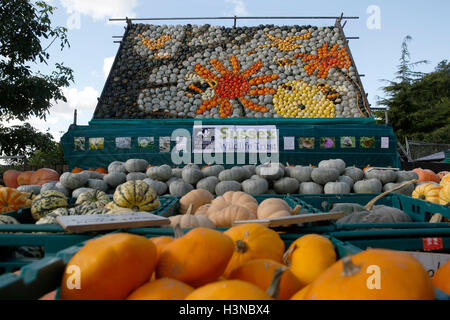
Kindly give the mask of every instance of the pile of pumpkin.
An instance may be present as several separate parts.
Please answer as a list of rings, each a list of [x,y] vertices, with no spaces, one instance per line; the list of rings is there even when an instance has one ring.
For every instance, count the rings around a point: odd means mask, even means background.
[[[416,187],[412,194],[412,197],[422,200],[447,206],[450,206],[450,172],[446,172],[446,171],[436,174],[431,170],[430,169],[414,169],[414,171],[418,173],[419,177],[419,183]]]
[[[293,300],[336,299],[340,300],[365,299],[393,300],[400,299],[430,300],[435,298],[434,287],[450,294],[450,262],[442,266],[431,279],[418,260],[404,252],[380,249],[370,249],[338,260],[332,241],[320,235],[311,234],[300,237],[287,248],[277,232],[258,224],[244,224],[229,229],[223,233],[216,230],[199,227],[173,237],[154,237],[149,239],[143,236],[125,233],[114,233],[90,240],[71,258],[66,267],[61,281],[60,298],[66,300],[120,300],[124,299],[135,300],[267,300],[274,299]]]

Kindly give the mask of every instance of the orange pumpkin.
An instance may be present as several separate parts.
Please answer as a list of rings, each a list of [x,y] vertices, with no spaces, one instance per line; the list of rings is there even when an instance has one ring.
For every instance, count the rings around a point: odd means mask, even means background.
[[[450,261],[447,261],[444,265],[440,266],[438,270],[437,270],[432,279],[433,286],[440,290],[450,295]]]
[[[450,184],[450,173],[442,177],[441,182],[440,180],[440,185],[443,186]]]
[[[438,172],[437,175],[439,178],[440,179],[441,179],[446,175],[450,173],[449,171],[440,171],[442,172]]]
[[[352,256],[348,256],[338,261],[325,271],[312,283],[308,287],[302,296],[306,300],[430,300],[434,299],[434,290],[430,277],[419,261],[409,254],[404,252],[384,249],[368,249]]]
[[[159,237],[155,237],[148,239],[151,241],[156,245],[157,253],[157,261],[158,261],[160,254],[165,247],[174,240],[174,238],[169,236],[161,236]]]
[[[122,300],[129,296],[132,291],[149,281],[156,264],[156,246],[146,238],[142,236],[124,233],[113,233],[90,240],[72,257],[66,267],[61,284],[60,297],[64,300]]]
[[[196,288],[208,283],[215,281],[222,275],[233,253],[233,242],[228,236],[216,230],[200,227],[188,231],[185,235],[176,239],[167,245],[162,251],[160,255],[156,271],[156,278],[166,277],[176,279]]]
[[[22,172],[17,178],[17,181],[18,185],[30,185],[31,176],[33,175],[34,171],[24,171],[26,172]]]
[[[440,181],[440,179],[432,170],[419,168],[416,168],[411,171],[418,173],[418,182],[434,182],[439,183]]]
[[[439,202],[441,205],[450,206],[450,184],[448,184],[442,187],[441,188],[439,192]],[[449,280],[450,282],[450,279]]]
[[[33,185],[42,185],[50,181],[59,181],[60,175],[55,170],[47,168],[41,168],[33,173],[30,179],[30,184]]]
[[[71,173],[79,173],[85,170],[81,168],[75,168],[71,170]]]
[[[235,249],[232,257],[224,273],[225,278],[229,275],[233,269],[239,266],[243,263],[251,260],[264,258],[273,260],[280,263],[282,262],[285,246],[278,233],[273,230],[256,223],[251,223],[247,224],[244,224],[233,227],[224,232],[224,234],[230,237],[233,241]]]
[[[299,238],[291,244],[284,257],[284,261],[290,268],[293,273],[304,286],[311,283],[324,271],[334,263],[336,262],[336,253],[332,242],[327,238],[323,236],[315,234],[309,234]]]
[[[439,184],[433,183],[420,183],[414,190],[412,194],[412,197],[418,199],[423,200],[434,203],[440,203],[439,196],[439,194],[441,187]]]
[[[240,280],[255,284],[257,286],[265,291],[270,287],[276,269],[283,266],[282,264],[270,259],[256,259],[245,262],[233,270],[227,278],[231,280]],[[278,299],[283,300],[287,300],[304,286],[288,268],[282,275],[279,286],[279,294]]]
[[[293,295],[290,299],[291,300],[305,300],[305,296],[310,287],[309,285],[302,288],[302,289]]]
[[[15,188],[17,188],[19,185],[17,181],[18,176],[22,173],[21,171],[13,170],[8,170],[4,172],[3,176],[3,180],[6,187]]]
[[[96,171],[94,172],[104,173],[102,174],[107,174],[108,172],[106,169],[102,168],[98,168],[94,170]]]
[[[174,279],[165,278],[152,281],[148,282],[142,286],[134,290],[127,298],[127,300],[184,300],[190,293],[194,291],[194,288],[184,283]]]
[[[186,297],[185,300],[271,300],[272,298],[265,292],[257,286],[248,282],[240,280],[225,280],[223,281],[219,281],[205,285],[195,290]]]
[[[5,187],[0,187],[0,213],[3,213],[17,210],[28,207],[31,207],[32,201],[28,198],[27,194],[20,192],[13,188]]]

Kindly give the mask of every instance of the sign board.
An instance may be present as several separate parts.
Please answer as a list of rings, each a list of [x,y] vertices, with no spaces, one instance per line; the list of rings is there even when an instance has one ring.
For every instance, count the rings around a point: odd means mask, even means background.
[[[148,227],[164,225],[170,224],[170,219],[146,212],[124,212],[126,213],[108,214],[87,215],[65,216],[60,216],[55,220],[67,231],[78,233],[92,231],[96,231],[118,229],[125,228]]]
[[[215,153],[256,153],[260,152],[275,153],[279,153],[278,138],[278,132],[276,126],[271,125],[263,126],[239,126],[231,125],[227,126],[222,125],[218,126],[212,125],[194,125],[193,130],[193,153],[200,153],[208,152]]]
[[[409,252],[409,251],[405,253],[408,253],[416,258],[422,265],[427,271],[430,277],[433,277],[438,268],[444,264],[448,261],[450,261],[450,254],[427,253],[421,252]]]
[[[234,221],[232,226],[236,225],[250,223],[256,223],[261,224],[267,227],[273,227],[288,226],[294,224],[312,222],[330,220],[336,220],[345,216],[344,212],[338,212],[334,213],[323,213],[305,214],[283,217],[264,219],[260,219],[240,221]]]

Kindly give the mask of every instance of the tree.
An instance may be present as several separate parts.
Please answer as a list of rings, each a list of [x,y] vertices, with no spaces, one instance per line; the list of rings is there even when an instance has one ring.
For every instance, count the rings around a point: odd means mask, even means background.
[[[378,104],[388,107],[388,118],[400,142],[404,140],[406,136],[409,139],[427,142],[444,143],[450,143],[450,63],[445,60],[439,63],[436,67],[434,71],[427,74],[414,71],[415,66],[428,62],[425,60],[414,62],[410,62],[410,56],[407,44],[411,39],[408,35],[405,39],[402,45],[402,53],[395,80],[389,81],[387,86],[382,88],[387,97],[378,100]],[[376,115],[384,119],[384,113],[379,112]]]
[[[0,0],[0,103],[0,120],[5,121],[10,121],[14,119],[25,121],[31,117],[36,117],[45,120],[53,102],[61,100],[67,102],[61,88],[68,87],[73,78],[73,70],[60,63],[55,64],[52,72],[46,75],[34,70],[43,64],[48,65],[50,57],[48,50],[57,40],[61,50],[70,46],[66,35],[67,29],[63,27],[53,27],[50,20],[55,8],[42,1],[33,3],[29,0]],[[54,139],[50,134],[38,132],[28,124],[11,128],[0,125],[0,154],[9,156],[24,155],[31,156],[36,149],[44,150],[48,145],[47,139]],[[3,143],[7,141],[15,145]]]

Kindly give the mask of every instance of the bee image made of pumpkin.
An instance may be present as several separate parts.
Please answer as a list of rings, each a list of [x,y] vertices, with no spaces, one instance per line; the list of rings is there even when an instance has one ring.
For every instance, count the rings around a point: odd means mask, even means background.
[[[279,86],[276,94],[274,95],[273,100],[274,108],[276,112],[286,118],[335,118],[335,105],[336,101],[339,101],[339,94],[327,84],[320,83],[315,85],[299,80],[295,80],[283,84]]]

